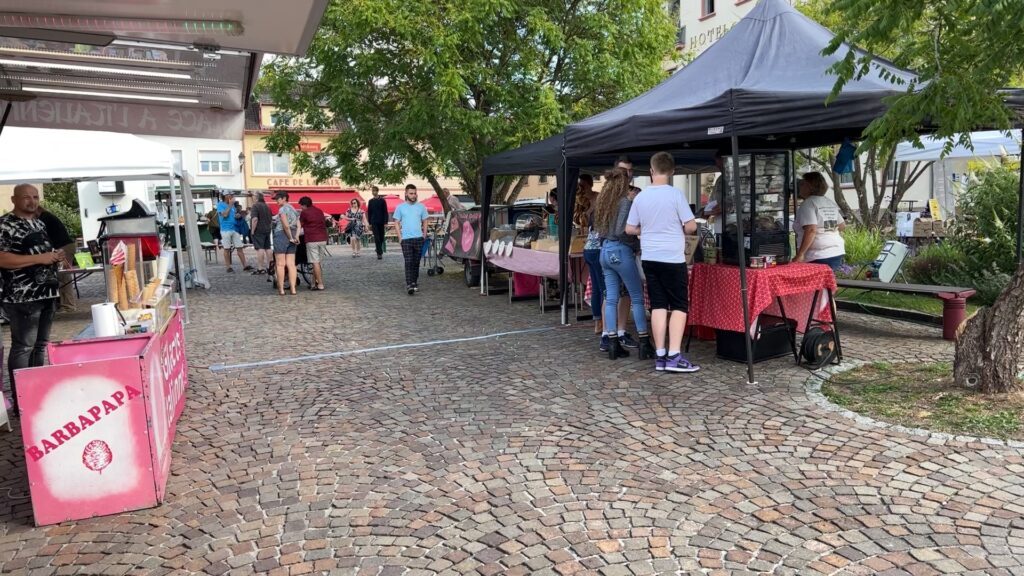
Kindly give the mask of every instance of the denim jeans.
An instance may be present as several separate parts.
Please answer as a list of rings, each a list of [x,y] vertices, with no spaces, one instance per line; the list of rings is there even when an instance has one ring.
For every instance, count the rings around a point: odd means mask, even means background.
[[[812,261],[809,263],[819,264],[823,264],[831,267],[834,273],[839,271],[839,269],[843,266],[845,257],[844,255],[840,255],[835,257],[820,259]]]
[[[588,266],[591,283],[591,305],[592,315],[595,320],[601,319],[603,307],[603,300],[605,296],[605,286],[604,277],[601,264],[601,249],[583,250],[583,258]]]
[[[11,348],[7,359],[14,409],[18,410],[14,373],[17,369],[44,366],[47,360],[46,349],[55,312],[57,300],[52,299],[21,303],[6,303],[2,305],[9,319],[11,334]]]
[[[628,245],[615,241],[605,240],[601,252],[601,264],[604,276],[606,297],[605,302],[604,324],[606,333],[615,333],[617,326],[617,308],[621,286],[625,285],[630,297],[635,325],[638,331],[645,334],[648,330],[643,297],[643,286],[637,265],[634,251]]]

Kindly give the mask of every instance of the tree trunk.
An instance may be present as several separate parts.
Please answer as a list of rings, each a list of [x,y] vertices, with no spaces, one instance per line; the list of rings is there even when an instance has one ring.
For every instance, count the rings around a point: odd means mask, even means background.
[[[981,309],[962,326],[957,339],[954,366],[954,378],[959,385],[979,389],[985,393],[1024,392],[1024,264],[1021,264],[1006,290],[1001,293],[991,307]]]

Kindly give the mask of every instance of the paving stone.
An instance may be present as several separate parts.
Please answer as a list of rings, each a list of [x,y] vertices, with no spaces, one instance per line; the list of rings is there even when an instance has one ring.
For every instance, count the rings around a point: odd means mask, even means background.
[[[393,250],[382,260],[347,257],[347,249],[330,247],[335,254],[325,262],[326,291],[278,297],[264,279],[210,268],[213,288],[188,294],[192,321],[186,329],[190,384],[186,408],[178,427],[166,502],[158,508],[34,529],[28,504],[20,431],[0,434],[0,495],[0,557],[5,573],[58,574],[431,574],[632,575],[674,573],[745,574],[1024,574],[1024,459],[1020,448],[956,437],[928,436],[843,413],[822,400],[809,373],[784,359],[757,364],[758,385],[747,385],[744,366],[715,359],[713,345],[695,341],[692,355],[704,368],[696,375],[662,374],[634,358],[611,362],[598,354],[591,326],[557,327],[557,314],[538,314],[535,304],[481,296],[462,285],[460,276],[421,277],[421,292],[411,298],[402,291],[401,259]],[[936,329],[844,312],[840,323],[847,366],[878,360],[893,362],[951,361],[952,349]],[[103,298],[102,282],[83,282],[81,312],[58,316],[53,339],[73,336],[88,320],[88,305]],[[213,371],[210,366],[315,356],[298,361]]]

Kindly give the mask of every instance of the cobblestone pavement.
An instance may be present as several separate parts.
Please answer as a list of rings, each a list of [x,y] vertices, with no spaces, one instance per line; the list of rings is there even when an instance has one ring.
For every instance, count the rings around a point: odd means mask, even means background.
[[[1019,450],[1002,446],[933,440],[860,424],[815,405],[805,388],[808,373],[785,359],[759,364],[759,384],[747,385],[743,365],[714,361],[712,348],[700,342],[693,357],[705,366],[698,375],[659,374],[633,359],[613,362],[598,356],[590,325],[558,328],[555,313],[540,315],[532,303],[507,304],[503,296],[482,297],[463,287],[456,265],[440,278],[421,277],[422,293],[412,298],[402,292],[401,256],[351,258],[337,247],[327,266],[327,291],[279,297],[263,279],[212,269],[213,290],[191,293],[192,322],[187,331],[191,388],[176,440],[167,501],[159,508],[41,528],[33,528],[18,433],[0,433],[0,572],[35,574],[308,574],[411,575],[422,574],[913,574],[1024,574],[1024,460]],[[847,356],[854,360],[950,360],[952,350],[935,329],[846,313],[841,322]],[[544,328],[548,330],[438,345],[373,351],[270,366],[210,371],[213,366]],[[85,313],[62,317],[56,332],[65,337],[83,326]]]

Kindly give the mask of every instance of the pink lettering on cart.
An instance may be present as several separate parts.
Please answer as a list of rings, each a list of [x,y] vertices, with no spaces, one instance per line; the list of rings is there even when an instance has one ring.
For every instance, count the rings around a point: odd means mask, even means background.
[[[113,393],[110,398],[113,402],[103,399],[99,405],[94,405],[81,413],[73,420],[67,422],[54,430],[48,438],[42,438],[37,445],[26,446],[26,453],[34,462],[38,461],[78,435],[85,429],[97,423],[101,418],[110,414],[115,411],[126,403],[142,395],[140,391],[131,386],[125,386],[123,391],[119,390]],[[102,451],[98,452],[90,452],[90,446],[93,451],[98,450],[95,442],[100,442],[109,454],[109,448],[105,442],[99,441],[93,441],[86,447],[86,451],[83,455],[83,461],[90,469],[98,471],[110,464],[110,457],[103,463]],[[98,469],[93,467],[85,460],[90,453],[101,456],[97,459],[91,460],[97,465],[102,464]]]

